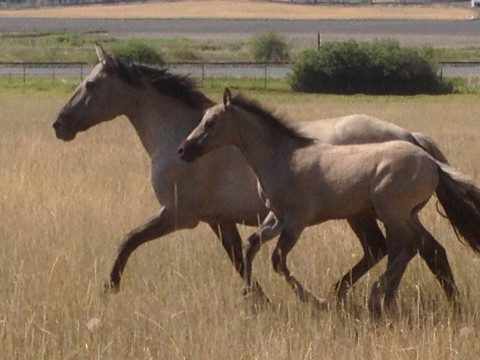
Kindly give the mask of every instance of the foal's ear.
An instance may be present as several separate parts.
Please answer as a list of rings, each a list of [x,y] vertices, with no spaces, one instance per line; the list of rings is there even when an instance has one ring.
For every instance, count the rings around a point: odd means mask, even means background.
[[[227,88],[225,88],[223,96],[223,103],[225,107],[230,106],[231,102],[231,98],[232,96],[230,90]]]
[[[95,43],[95,49],[100,62],[104,65],[108,65],[110,63],[111,59],[111,58],[108,54],[99,43]]]

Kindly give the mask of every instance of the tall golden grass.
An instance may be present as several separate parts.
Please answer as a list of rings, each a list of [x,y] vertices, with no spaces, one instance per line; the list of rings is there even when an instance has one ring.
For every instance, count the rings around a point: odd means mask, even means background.
[[[385,359],[471,359],[480,353],[478,337],[480,313],[479,257],[458,242],[447,221],[435,211],[434,201],[422,214],[424,223],[446,248],[461,292],[462,313],[454,316],[438,285],[424,264],[416,258],[409,267],[399,292],[400,317],[392,322],[371,323],[365,304],[370,285],[384,268],[383,262],[360,282],[350,296],[346,310],[330,309],[318,312],[298,302],[284,281],[270,269],[269,246],[265,245],[255,263],[255,274],[272,301],[272,307],[255,312],[248,307],[240,293],[240,281],[212,233],[203,225],[191,231],[181,231],[140,247],[133,255],[126,269],[120,294],[104,297],[102,290],[119,243],[125,233],[155,213],[159,207],[150,188],[148,159],[128,121],[123,118],[93,128],[69,144],[56,140],[50,124],[66,98],[58,96],[2,95],[0,106],[0,338],[1,358],[8,359]],[[362,112],[376,115],[412,130],[428,132],[436,138],[453,165],[480,181],[479,170],[480,101],[478,96],[421,97],[340,97],[299,95],[276,99],[269,96],[262,99],[289,117],[310,119]],[[338,221],[308,229],[289,258],[292,270],[319,296],[328,296],[331,286],[360,256],[361,250],[345,223]],[[242,233],[245,237],[252,229],[242,227]]]

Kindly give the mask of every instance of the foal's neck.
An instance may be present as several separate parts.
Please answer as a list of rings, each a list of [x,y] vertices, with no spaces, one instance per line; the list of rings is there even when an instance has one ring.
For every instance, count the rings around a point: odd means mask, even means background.
[[[242,112],[238,118],[233,121],[237,128],[235,132],[235,144],[240,150],[263,184],[273,174],[280,177],[283,172],[288,171],[288,165],[293,154],[299,149],[306,145],[300,139],[287,135],[282,131],[264,121],[256,116],[242,110],[238,110]]]

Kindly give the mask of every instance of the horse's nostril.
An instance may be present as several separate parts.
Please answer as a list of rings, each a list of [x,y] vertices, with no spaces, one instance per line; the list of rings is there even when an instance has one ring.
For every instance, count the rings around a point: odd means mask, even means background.
[[[184,153],[184,148],[182,147],[181,146],[178,150],[178,154],[181,155],[185,154]]]
[[[52,125],[54,129],[57,129],[60,125],[61,124],[57,121],[55,121]]]

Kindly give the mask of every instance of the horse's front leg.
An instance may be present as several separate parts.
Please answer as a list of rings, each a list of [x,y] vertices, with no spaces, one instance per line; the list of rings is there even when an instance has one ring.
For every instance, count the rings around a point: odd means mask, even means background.
[[[255,233],[252,234],[247,240],[245,255],[245,266],[244,277],[243,294],[248,295],[252,293],[254,289],[252,286],[252,276],[253,260],[263,243],[273,238],[280,233],[281,229],[282,223],[271,211],[269,213]]]
[[[221,241],[225,251],[229,257],[239,275],[243,278],[245,270],[245,266],[243,254],[242,240],[235,223],[221,223],[219,224],[209,224],[212,229]],[[263,298],[268,304],[269,300],[267,296],[266,296],[258,282],[254,281],[251,289],[260,297]]]
[[[121,277],[128,260],[133,251],[146,242],[156,239],[178,229],[182,228],[184,224],[180,224],[174,210],[168,207],[163,207],[160,212],[146,223],[130,232],[123,240],[119,247],[118,253],[110,274],[110,280],[105,286],[105,291],[118,292],[119,290]]]

